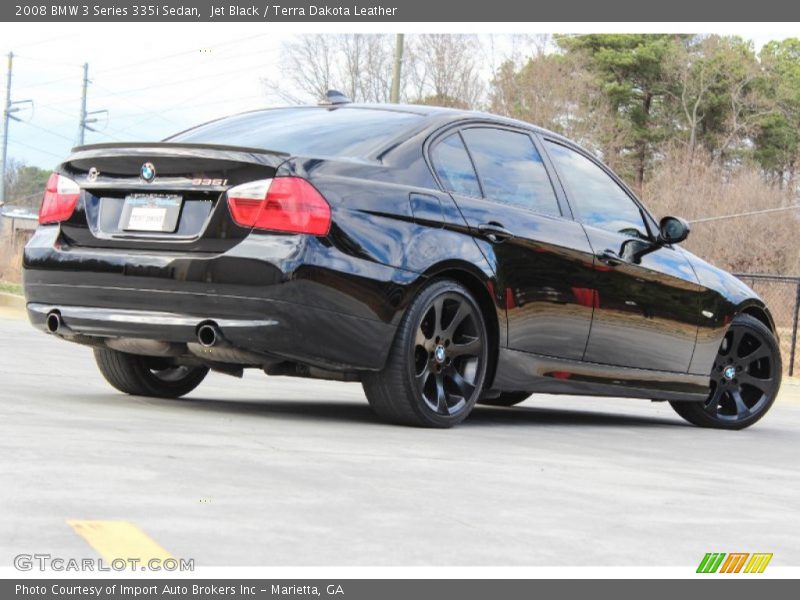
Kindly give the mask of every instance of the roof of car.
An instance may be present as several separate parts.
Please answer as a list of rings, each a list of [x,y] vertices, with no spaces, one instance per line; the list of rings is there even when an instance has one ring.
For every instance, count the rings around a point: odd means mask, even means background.
[[[219,121],[223,121],[229,118],[281,110],[294,110],[345,111],[352,110],[392,112],[419,116],[425,127],[433,129],[464,121],[481,121],[501,125],[526,129],[548,135],[574,145],[571,141],[561,135],[530,123],[486,112],[456,108],[414,104],[364,103],[348,103],[339,104],[297,105],[270,107],[251,110],[213,120],[209,122],[172,135],[164,141],[169,141],[195,129]]]
[[[320,108],[337,109],[353,109],[380,110],[391,112],[401,112],[420,115],[426,117],[438,117],[444,120],[456,121],[468,119],[485,120],[507,125],[531,129],[562,139],[566,139],[561,135],[531,123],[483,111],[426,105],[410,104],[355,103],[349,103],[335,106],[324,106]]]

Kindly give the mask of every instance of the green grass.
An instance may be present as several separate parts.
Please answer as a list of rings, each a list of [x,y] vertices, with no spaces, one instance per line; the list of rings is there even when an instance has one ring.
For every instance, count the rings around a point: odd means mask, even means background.
[[[0,292],[9,293],[18,295],[22,295],[22,288],[21,284],[0,281]]]

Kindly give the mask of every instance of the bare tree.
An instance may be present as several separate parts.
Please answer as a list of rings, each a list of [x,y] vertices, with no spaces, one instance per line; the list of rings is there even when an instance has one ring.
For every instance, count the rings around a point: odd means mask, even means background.
[[[485,94],[484,76],[481,71],[482,49],[479,39],[473,35],[428,34],[410,36],[406,54],[407,60],[404,69],[408,73],[406,95],[412,102],[464,108],[478,108],[482,106]]]
[[[318,100],[333,86],[335,57],[333,50],[334,36],[316,34],[299,36],[292,41],[284,44],[281,51],[280,79],[275,79],[270,77],[262,79],[268,95],[275,95],[283,100],[298,104],[304,96]],[[292,89],[286,88],[281,79],[290,81]]]
[[[275,78],[266,77],[263,81],[269,95],[274,95],[284,101],[295,103],[320,100],[329,89],[336,89],[346,94],[353,100],[359,102],[388,102],[391,83],[391,62],[393,49],[391,36],[372,34],[350,34],[336,35],[314,34],[300,36],[282,46],[280,70],[280,82]]]
[[[565,135],[581,143],[613,163],[626,143],[627,133],[622,127],[625,123],[613,118],[608,105],[602,95],[597,91],[601,84],[593,74],[582,66],[580,57],[565,55],[553,52],[543,43],[532,48],[533,52],[523,61],[507,60],[495,73],[491,82],[490,111],[539,125]]]
[[[762,76],[758,69],[753,68],[733,84],[729,97],[730,111],[727,123],[727,132],[719,146],[719,156],[722,161],[735,144],[749,141],[757,130],[763,117],[775,113],[775,104],[751,84]]]
[[[694,157],[697,144],[698,131],[705,116],[707,105],[706,101],[713,88],[721,82],[724,76],[714,58],[713,54],[705,51],[711,43],[707,41],[694,48],[676,45],[676,49],[672,56],[672,75],[677,83],[677,90],[669,93],[680,104],[680,110],[684,124],[688,131],[688,135],[686,159],[687,163],[691,163]]]

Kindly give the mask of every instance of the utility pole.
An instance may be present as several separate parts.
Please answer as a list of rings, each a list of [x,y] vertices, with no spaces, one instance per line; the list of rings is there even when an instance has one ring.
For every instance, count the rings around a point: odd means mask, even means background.
[[[399,103],[403,51],[404,49],[404,34],[396,34],[396,44],[394,60],[393,75],[390,102],[393,103]]]
[[[93,131],[98,131],[90,126],[99,120],[93,115],[107,114],[108,110],[99,110],[87,112],[87,102],[88,86],[90,82],[88,75],[89,66],[88,63],[84,63],[83,68],[82,93],[80,119],[77,141],[78,146],[84,145],[85,141],[85,134],[86,130]]]
[[[11,116],[10,112],[11,106],[11,87],[13,63],[13,52],[9,52],[8,56],[8,60],[6,84],[6,94],[3,113],[3,128],[2,155],[0,158],[0,206],[4,205],[5,199],[6,171],[8,136],[9,124]]]
[[[11,120],[18,121],[22,121],[12,113],[18,112],[21,108],[17,105],[26,104],[33,104],[33,100],[11,101],[11,90],[14,54],[10,51],[7,57],[7,66],[6,93],[3,111],[3,128],[2,151],[0,155],[0,205],[4,204],[6,199],[5,195],[6,181],[7,157],[7,149],[9,137],[9,126]]]

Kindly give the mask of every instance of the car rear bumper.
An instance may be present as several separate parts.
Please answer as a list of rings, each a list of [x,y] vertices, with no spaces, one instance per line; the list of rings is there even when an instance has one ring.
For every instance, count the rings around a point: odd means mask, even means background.
[[[58,314],[62,325],[55,334],[74,342],[117,348],[143,348],[142,353],[165,354],[256,366],[291,361],[322,368],[350,371],[382,369],[396,329],[396,309],[390,301],[401,287],[395,281],[409,275],[382,265],[360,265],[365,261],[340,254],[332,261],[329,248],[311,246],[306,236],[284,236],[275,240],[256,237],[223,254],[191,256],[61,247],[52,233],[40,228],[25,250],[24,284],[29,318],[35,327],[48,332],[47,315]],[[199,349],[198,328],[208,322],[221,331],[220,349]],[[134,344],[131,340],[163,342],[159,345]]]
[[[262,318],[232,319],[208,314],[200,316],[181,313],[35,303],[27,303],[27,311],[31,323],[43,332],[50,333],[69,341],[132,351],[139,347],[142,353],[159,355],[192,356],[214,362],[227,362],[255,366],[262,366],[286,360],[337,370],[373,370],[381,367],[385,358],[385,348],[389,346],[394,332],[392,327],[377,322],[305,307],[272,304]],[[220,335],[213,347],[205,347],[198,342],[199,328],[207,324],[216,328]],[[57,330],[48,326],[48,317],[56,313],[60,321]],[[163,342],[160,346],[136,345],[135,340]],[[360,340],[344,344],[345,340]]]

